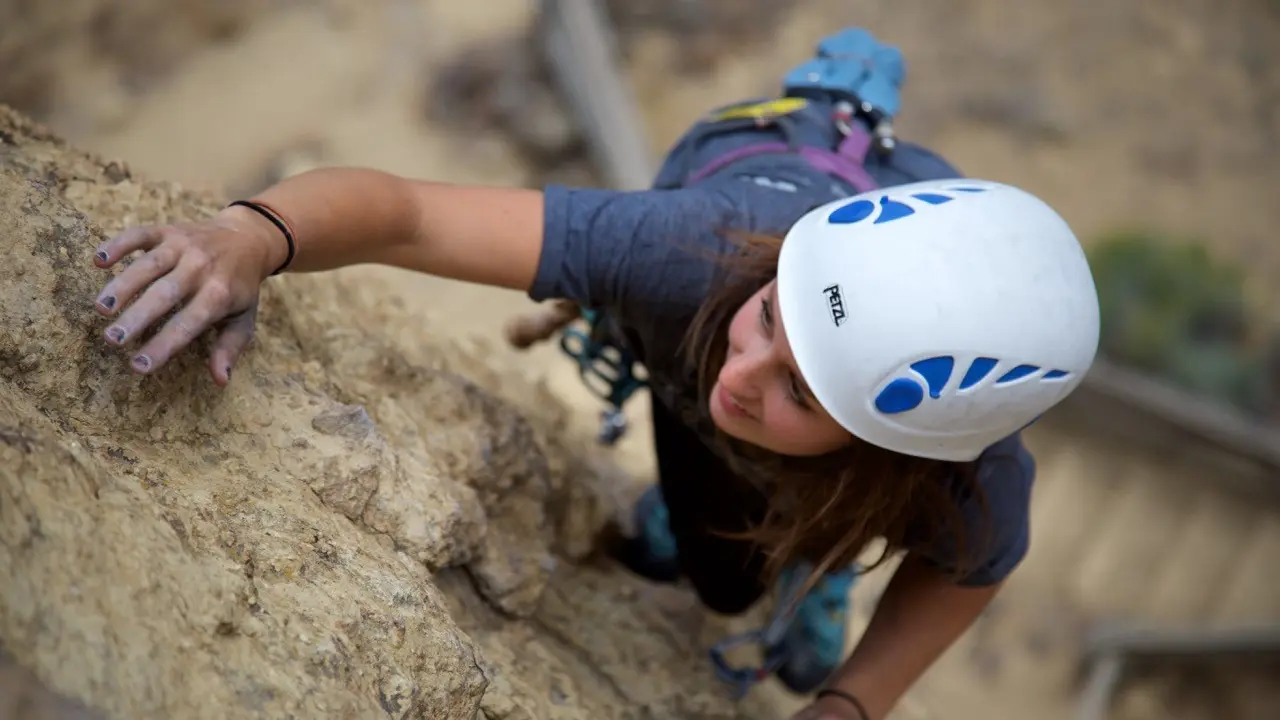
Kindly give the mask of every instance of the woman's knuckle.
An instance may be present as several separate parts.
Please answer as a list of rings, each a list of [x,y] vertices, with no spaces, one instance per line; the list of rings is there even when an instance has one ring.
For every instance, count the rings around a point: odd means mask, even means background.
[[[163,268],[171,264],[170,259],[172,254],[169,248],[165,246],[160,246],[143,255],[138,262],[147,268],[158,269]]]
[[[156,281],[154,285],[162,301],[167,304],[172,305],[181,299],[183,294],[180,285],[176,279],[170,276],[166,276]]]
[[[233,293],[230,287],[224,280],[218,279],[211,279],[204,285],[204,292],[212,303],[220,308],[224,308],[230,305],[233,299]]]
[[[185,254],[186,261],[194,272],[198,273],[202,273],[208,270],[213,263],[212,259],[208,252],[199,246],[192,246]]]

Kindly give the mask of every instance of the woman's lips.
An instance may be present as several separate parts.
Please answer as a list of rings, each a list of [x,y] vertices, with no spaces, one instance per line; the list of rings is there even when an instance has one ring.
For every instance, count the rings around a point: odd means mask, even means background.
[[[720,385],[717,390],[717,399],[725,412],[731,416],[750,419],[751,415],[738,403],[724,386]]]

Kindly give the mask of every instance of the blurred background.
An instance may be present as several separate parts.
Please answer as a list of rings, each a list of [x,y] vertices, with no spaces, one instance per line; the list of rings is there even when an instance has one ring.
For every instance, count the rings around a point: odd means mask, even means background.
[[[1102,361],[1086,388],[1027,432],[1039,464],[1031,556],[984,618],[920,683],[900,712],[919,718],[1275,718],[1280,716],[1280,471],[1280,335],[1276,328],[1280,249],[1280,3],[1273,0],[956,0],[944,3],[919,0],[662,0],[593,2],[609,33],[583,39],[591,24],[549,23],[532,0],[0,0],[0,100],[41,120],[75,144],[125,162],[138,174],[243,195],[300,170],[322,165],[363,165],[429,179],[511,185],[557,182],[607,186],[638,167],[608,167],[597,145],[603,135],[652,164],[690,123],[715,104],[776,93],[783,73],[808,58],[819,38],[843,26],[860,25],[904,51],[909,69],[898,135],[940,151],[966,174],[1023,186],[1056,206],[1087,243],[1104,307]],[[581,410],[583,427],[594,427],[600,405],[581,388],[571,364],[549,346],[518,356],[501,342],[501,323],[531,305],[522,295],[377,269],[389,301],[422,308],[424,324],[487,352],[495,368],[546,383]],[[548,62],[569,55],[544,42],[572,24],[577,53],[601,40],[619,72],[579,54],[577,69]],[[638,478],[652,477],[648,429],[638,422],[615,450]],[[864,624],[887,570],[860,585],[857,620]],[[583,102],[612,102],[595,123],[584,122]],[[643,397],[628,412],[644,418]]]

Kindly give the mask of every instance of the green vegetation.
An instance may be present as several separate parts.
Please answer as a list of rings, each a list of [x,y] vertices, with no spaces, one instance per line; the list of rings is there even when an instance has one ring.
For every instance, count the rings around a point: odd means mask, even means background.
[[[1100,239],[1088,253],[1099,291],[1102,319],[1101,355],[1117,363],[1144,371],[1192,393],[1220,401],[1255,416],[1280,416],[1280,333],[1249,306],[1244,289],[1244,270],[1211,257],[1204,242],[1143,232],[1121,232]]]

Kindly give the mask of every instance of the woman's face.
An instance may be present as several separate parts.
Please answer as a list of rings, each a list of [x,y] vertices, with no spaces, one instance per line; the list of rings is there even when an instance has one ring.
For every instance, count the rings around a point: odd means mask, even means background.
[[[709,398],[711,416],[717,427],[730,436],[782,455],[809,456],[825,454],[850,442],[852,436],[827,414],[812,395],[798,372],[776,304],[776,282],[770,282],[746,301],[734,315],[729,328],[726,358]]]

